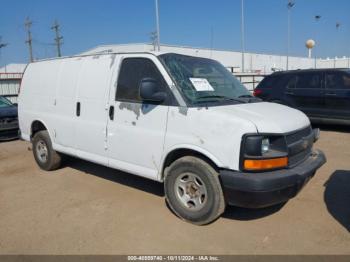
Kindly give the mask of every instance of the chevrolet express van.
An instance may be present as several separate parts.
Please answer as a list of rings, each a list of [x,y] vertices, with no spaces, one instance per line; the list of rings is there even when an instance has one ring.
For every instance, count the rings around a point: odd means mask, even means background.
[[[214,60],[171,53],[118,53],[69,57],[36,62],[29,64],[25,71],[19,97],[19,120],[22,138],[32,143],[34,157],[39,167],[47,171],[59,168],[62,156],[66,154],[164,183],[165,198],[172,210],[181,218],[192,223],[202,225],[212,222],[223,213],[227,205],[255,208],[264,207],[287,201],[296,195],[315,173],[326,161],[324,154],[312,147],[319,133],[311,128],[309,120],[302,112],[279,104],[263,102],[255,97],[223,66]]]

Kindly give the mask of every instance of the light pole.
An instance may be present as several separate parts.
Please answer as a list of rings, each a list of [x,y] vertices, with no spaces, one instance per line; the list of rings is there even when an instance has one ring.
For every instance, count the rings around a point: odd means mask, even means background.
[[[160,51],[160,33],[159,18],[159,5],[158,0],[155,0],[156,14],[156,25],[157,41],[157,50]]]
[[[211,27],[211,31],[210,42],[210,58],[212,58],[213,49],[214,35],[214,31],[213,27]]]
[[[338,32],[341,25],[340,22],[337,22],[336,25],[336,30],[335,45],[335,49],[337,49],[337,43],[336,45],[338,38],[338,34],[339,36]],[[334,61],[334,68],[336,68],[336,56],[335,54]]]
[[[316,70],[317,66],[317,54],[314,50],[314,67]],[[321,19],[321,15],[315,15],[315,20],[317,25],[320,19]],[[320,39],[318,39],[318,37],[317,28],[316,30],[316,34],[315,32],[316,37],[315,38],[316,42],[318,42],[318,45],[319,47]],[[317,50],[319,50],[318,48]]]
[[[286,66],[286,70],[289,70],[289,64],[290,46],[290,38],[291,29],[290,31],[291,23],[291,10],[295,4],[296,3],[292,0],[288,0],[287,9],[288,7],[288,15],[287,20],[288,18],[288,22],[287,35],[288,33],[287,40],[287,53]]]
[[[242,59],[242,72],[245,72],[245,29],[244,12],[244,0],[241,0],[241,37]]]

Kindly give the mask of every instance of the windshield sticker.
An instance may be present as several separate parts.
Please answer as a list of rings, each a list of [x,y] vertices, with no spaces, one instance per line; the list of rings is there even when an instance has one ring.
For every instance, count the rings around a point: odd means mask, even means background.
[[[189,78],[194,87],[195,87],[196,91],[214,91],[214,89],[208,81],[207,79],[203,78]]]

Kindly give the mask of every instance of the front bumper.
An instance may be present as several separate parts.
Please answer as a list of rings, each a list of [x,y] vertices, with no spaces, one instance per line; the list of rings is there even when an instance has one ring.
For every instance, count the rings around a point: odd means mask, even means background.
[[[302,188],[314,175],[317,169],[321,167],[326,161],[326,157],[322,151],[316,150],[306,160],[293,168],[267,172],[255,173],[249,173],[237,172],[229,170],[224,170],[220,171],[220,176],[226,200],[229,205],[251,208],[260,208],[269,206],[288,201],[291,198],[295,197]]]
[[[20,137],[20,132],[18,127],[14,128],[12,127],[10,128],[0,128],[0,141],[7,141],[17,139]]]

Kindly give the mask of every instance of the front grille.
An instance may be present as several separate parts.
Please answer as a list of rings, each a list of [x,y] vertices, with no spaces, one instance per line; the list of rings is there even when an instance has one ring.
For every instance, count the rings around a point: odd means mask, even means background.
[[[19,137],[19,133],[18,129],[1,130],[0,128],[0,141],[2,141],[11,140]]]
[[[294,143],[311,134],[312,128],[311,130],[311,126],[309,126],[305,128],[294,133],[292,133],[286,136],[286,139],[287,145]]]
[[[6,117],[4,118],[0,118],[0,129],[13,129],[18,128],[18,118],[16,117]]]
[[[286,141],[288,149],[289,161],[289,166],[292,167],[297,165],[298,164],[303,161],[311,154],[313,145],[314,139],[311,127],[310,126],[308,127],[286,136]]]

